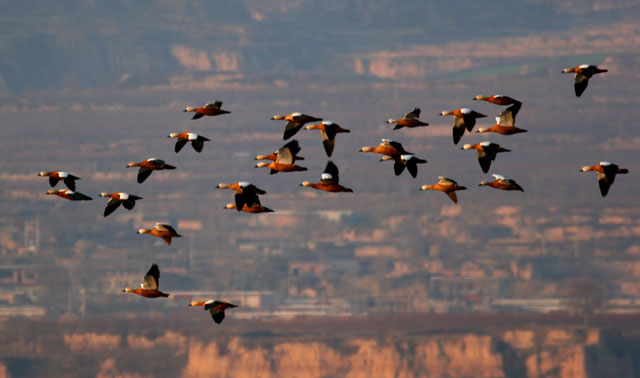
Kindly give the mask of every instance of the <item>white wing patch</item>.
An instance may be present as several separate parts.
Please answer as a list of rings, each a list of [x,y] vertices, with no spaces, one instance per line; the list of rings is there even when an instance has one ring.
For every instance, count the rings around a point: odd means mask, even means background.
[[[333,178],[333,176],[331,174],[327,173],[322,173],[321,178],[321,180],[332,180]]]
[[[486,147],[490,145],[492,143],[488,141],[484,141],[480,143],[479,143],[482,147]]]
[[[298,112],[295,112],[290,115],[293,117],[298,117],[302,116],[302,113]]]
[[[416,155],[410,154],[404,154],[406,155],[401,155],[401,159],[405,161],[408,161]]]
[[[325,125],[329,125],[333,124],[333,122],[328,120],[326,120],[321,123]]]
[[[59,177],[64,178],[64,177],[68,177],[69,175],[69,173],[68,172],[60,171],[58,173]]]
[[[510,179],[504,176],[497,174],[492,174],[493,177],[498,180],[510,180]]]
[[[600,162],[600,165],[604,166],[608,166],[612,164],[613,163],[609,162],[603,161],[604,162]]]
[[[129,194],[128,193],[120,192],[119,195],[120,200],[127,200],[129,198]]]
[[[242,182],[238,182],[238,185],[243,188],[244,188],[250,185],[250,183],[245,181],[240,181]]]

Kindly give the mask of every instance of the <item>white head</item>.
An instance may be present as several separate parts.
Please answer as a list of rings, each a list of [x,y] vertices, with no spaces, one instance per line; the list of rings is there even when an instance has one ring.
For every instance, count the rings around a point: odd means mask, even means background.
[[[110,197],[110,194],[105,192],[103,192],[99,194],[101,195],[99,196],[104,197]]]
[[[190,106],[188,107],[187,107],[183,110],[186,112],[190,112],[195,111],[195,108]]]
[[[464,144],[463,147],[464,150],[472,149],[473,147],[473,145],[469,144]]]
[[[39,174],[39,176],[48,176],[49,174],[49,172],[47,171],[41,171]]]
[[[270,164],[266,162],[259,162],[258,164],[257,162],[256,168],[263,168],[268,166]]]
[[[179,136],[181,134],[179,133],[170,133],[168,137],[173,138],[175,138]]]

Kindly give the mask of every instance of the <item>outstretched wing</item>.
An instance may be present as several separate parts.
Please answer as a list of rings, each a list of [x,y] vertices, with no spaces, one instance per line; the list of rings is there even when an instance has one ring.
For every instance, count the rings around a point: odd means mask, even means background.
[[[409,119],[415,119],[419,118],[421,110],[417,107],[415,107],[414,110],[406,114],[404,118]]]
[[[297,123],[289,121],[287,121],[285,127],[284,135],[283,136],[283,140],[287,140],[293,136],[301,129],[304,124],[302,123]]]
[[[121,202],[119,199],[111,198],[107,203],[107,205],[104,211],[104,217],[105,217],[109,215],[113,212],[120,206]]]
[[[217,100],[213,103],[209,103],[204,106],[207,109],[220,109],[222,105],[222,102]]]
[[[204,142],[203,140],[198,139],[192,141],[192,146],[196,152],[197,151],[199,154],[203,150]]]
[[[144,277],[142,284],[142,288],[148,290],[157,290],[159,286],[159,280],[160,272],[157,264],[153,263],[151,267],[147,273]]]
[[[449,191],[451,192],[447,192],[446,194],[453,202],[457,204],[458,202],[457,196],[455,191]]]
[[[150,175],[153,171],[149,169],[144,167],[140,167],[138,173],[137,178],[137,182],[139,183],[143,183]]]
[[[454,144],[458,144],[465,131],[465,123],[463,118],[454,116],[454,122],[452,134],[453,136],[453,140]]]
[[[576,73],[574,80],[574,86],[575,96],[580,97],[587,87],[588,83],[589,77],[585,75],[580,73]]]
[[[175,152],[177,153],[185,146],[188,141],[185,139],[178,139],[175,145]]]
[[[522,103],[516,102],[510,106],[506,109],[502,111],[497,119],[497,123],[502,126],[514,126],[515,122],[515,118],[521,107]]]
[[[224,310],[222,311],[220,311],[213,309],[208,310],[210,311],[212,318],[216,324],[220,324],[224,319],[225,318],[225,314]]]
[[[293,164],[293,156],[292,152],[288,147],[284,146],[277,151],[277,154],[276,163],[285,164]]]
[[[326,154],[329,157],[331,157],[335,144],[335,136],[336,134],[334,129],[333,134],[333,136],[329,135],[327,131],[323,130],[321,130],[321,134],[323,146]]]
[[[158,223],[153,227],[157,230],[163,232],[169,232],[177,235],[177,231],[171,226],[167,224],[160,224]]]
[[[196,120],[201,118],[205,116],[203,115],[205,114],[197,112],[193,115],[192,120]]]
[[[602,197],[606,196],[610,188],[610,183],[607,178],[605,174],[603,173],[598,172],[598,182]]]
[[[333,162],[329,160],[323,172],[323,173],[331,175],[332,179],[331,181],[335,183],[339,183],[339,172],[338,168]]]
[[[288,148],[293,156],[296,157],[298,153],[299,153],[301,149],[297,140],[293,140],[287,143],[282,147],[287,148]]]
[[[49,182],[51,187],[53,187],[58,183],[59,179],[54,177],[49,176]],[[74,190],[73,188],[72,190]]]
[[[67,187],[73,191],[75,191],[76,186],[75,183],[75,179],[78,179],[74,176],[69,175],[68,177],[64,178],[63,182],[64,182]]]

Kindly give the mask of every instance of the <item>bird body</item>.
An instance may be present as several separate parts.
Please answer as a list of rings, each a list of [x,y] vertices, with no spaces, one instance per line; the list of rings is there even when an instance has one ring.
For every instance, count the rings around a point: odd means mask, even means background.
[[[172,239],[174,237],[181,237],[173,227],[167,224],[156,223],[153,228],[149,229],[142,228],[137,231],[137,234],[149,234],[163,239],[163,240],[167,245],[171,245]]]
[[[439,114],[442,116],[446,116],[450,115],[454,116],[453,131],[452,130],[454,144],[457,144],[463,135],[466,128],[470,133],[475,125],[476,119],[485,117],[487,116],[467,108],[461,108],[456,110],[448,111],[443,111]]]
[[[296,154],[299,149],[297,141],[292,141],[280,148],[276,153],[276,160],[270,163],[263,162],[257,163],[256,168],[263,168],[265,167],[270,169],[270,174],[274,174],[280,172],[307,171],[307,167],[302,167],[294,164]]]
[[[317,129],[321,131],[322,142],[327,156],[330,157],[332,154],[335,144],[335,138],[337,133],[350,133],[350,130],[344,129],[339,125],[330,121],[324,121],[319,124],[310,125],[306,126],[307,130]]]
[[[231,113],[232,112],[221,109],[222,102],[216,100],[215,102],[206,104],[206,105],[197,108],[193,107],[186,107],[183,112],[193,112],[195,113],[191,119],[194,120],[201,118],[205,116],[214,116]]]
[[[571,68],[565,68],[561,73],[575,73],[574,80],[574,89],[576,97],[580,97],[587,87],[589,79],[594,75],[606,72],[609,70],[599,68],[598,66],[584,64],[579,66]]]
[[[308,181],[305,181],[300,184],[300,186],[307,187],[311,187],[315,189],[327,192],[353,192],[353,190],[345,187],[339,184],[339,171],[336,165],[332,161],[328,161],[328,162],[321,176],[321,180],[316,183],[312,183]]]
[[[396,155],[392,156],[386,155],[381,158],[381,161],[394,160],[394,172],[396,176],[400,175],[406,167],[409,172],[414,179],[417,175],[417,164],[427,163],[427,161],[423,159],[418,158],[412,154],[404,154],[400,155]]]
[[[165,297],[169,297],[169,294],[159,291],[159,280],[160,272],[157,264],[153,263],[151,267],[147,273],[144,277],[140,288],[126,288],[122,291],[136,294],[145,297],[150,298]]]
[[[286,122],[285,126],[285,130],[283,136],[283,140],[287,140],[293,136],[303,127],[305,123],[322,121],[322,118],[313,117],[299,112],[294,112],[287,115],[275,115],[270,119],[275,120],[283,120]]]
[[[478,95],[472,100],[481,101],[486,101],[493,104],[504,106],[511,105],[517,103],[519,103],[519,101],[507,96],[499,94],[494,94],[496,95],[486,96]]]
[[[143,183],[150,175],[154,170],[171,170],[176,169],[176,167],[165,163],[165,161],[158,159],[154,158],[150,158],[140,162],[131,162],[127,164],[127,167],[139,167],[137,178],[137,183]]]
[[[589,171],[597,172],[598,181],[600,190],[602,197],[605,197],[614,181],[617,174],[629,174],[629,169],[621,168],[617,165],[609,162],[599,162],[601,163],[592,166],[588,166],[582,167],[581,172],[591,172]]]
[[[51,188],[52,187],[56,186],[59,181],[63,181],[67,187],[73,191],[75,191],[76,186],[75,183],[76,180],[80,180],[81,178],[64,171],[43,171],[39,173],[39,176],[44,177],[48,177]]]
[[[394,124],[394,130],[402,128],[411,128],[423,126],[428,126],[429,124],[421,121],[418,119],[421,111],[418,107],[415,107],[414,110],[406,114],[403,118],[398,120],[388,119],[386,123]]]
[[[50,190],[45,194],[50,195],[56,195],[62,198],[73,201],[90,200],[92,200],[92,198],[86,195],[79,192],[75,192],[71,190],[67,189],[61,189],[59,190]]]
[[[190,142],[194,150],[199,153],[202,151],[205,141],[210,141],[210,139],[198,134],[187,131],[180,133],[170,133],[168,137],[171,138],[177,138],[175,146],[175,152],[178,153],[186,144]]]
[[[484,141],[477,144],[465,144],[462,149],[466,150],[473,149],[477,150],[478,161],[480,165],[483,172],[487,173],[491,165],[491,162],[495,160],[497,153],[504,152],[510,152],[510,150],[506,149],[495,143]]]
[[[399,156],[403,154],[412,154],[405,150],[401,143],[386,139],[383,138],[378,146],[374,147],[362,147],[360,152],[371,152],[391,156]]]
[[[121,204],[128,210],[132,210],[135,205],[135,201],[143,198],[135,195],[131,195],[127,193],[123,192],[119,192],[109,193],[104,192],[99,195],[102,197],[106,197],[110,198],[104,211],[104,217],[108,216],[118,208]]]
[[[461,190],[466,190],[467,188],[463,186],[458,185],[456,181],[439,175],[439,182],[433,185],[423,185],[420,190],[433,190],[440,191],[446,194],[453,202],[457,204],[458,202],[457,196],[455,192]]]
[[[488,186],[492,187],[496,189],[511,191],[515,190],[524,192],[523,188],[514,180],[497,174],[491,175],[496,179],[492,182],[482,181],[478,186]]]
[[[202,306],[205,311],[209,311],[213,319],[216,324],[220,324],[225,317],[225,311],[226,309],[238,307],[238,305],[235,305],[228,302],[210,299],[206,301],[192,301],[188,306],[196,307],[197,306]]]

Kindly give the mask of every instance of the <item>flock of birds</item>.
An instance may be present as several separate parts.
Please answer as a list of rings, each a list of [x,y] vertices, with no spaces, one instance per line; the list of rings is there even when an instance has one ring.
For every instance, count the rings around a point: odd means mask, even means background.
[[[308,123],[306,130],[319,130],[326,155],[330,158],[333,152],[337,134],[351,132],[336,123],[300,113],[296,112],[286,115],[275,115],[270,119],[286,121],[283,137],[285,141],[291,138]],[[381,143],[374,147],[361,147],[360,152],[382,154],[381,161],[394,161],[394,175],[400,175],[406,169],[414,179],[418,173],[418,165],[428,162],[405,150],[401,143],[383,138]],[[496,118],[496,124],[488,128],[478,128],[477,133],[491,132],[506,135],[528,132],[515,126],[516,117],[523,103],[507,96],[497,94],[490,96],[479,95],[472,99],[506,107]],[[257,155],[255,160],[265,160],[256,164],[256,168],[268,168],[271,175],[281,172],[308,171],[295,163],[305,159],[299,155],[301,149],[297,140],[291,140],[274,152],[267,155]],[[246,181],[240,181],[232,184],[220,183],[216,188],[234,190],[234,203],[229,203],[223,208],[252,213],[273,212],[260,204],[259,195],[265,195],[265,191]],[[49,190],[47,194],[74,201],[92,200],[89,196],[76,191],[76,181],[81,178],[64,171],[42,171],[39,176],[48,177],[51,188],[62,181],[69,189]],[[453,143],[458,144],[465,132],[472,132],[477,120],[486,116],[467,107],[441,112],[440,116],[453,116]],[[299,185],[327,192],[354,192],[339,183],[339,169],[332,161],[328,161],[318,183],[304,181]],[[606,161],[595,165],[582,167],[581,172],[596,171],[601,194],[605,198],[617,174],[625,174],[629,171]],[[464,144],[462,150],[476,150],[479,164],[483,173],[488,173],[491,165],[499,153],[511,151],[495,143],[484,141],[476,144]],[[132,293],[148,298],[166,297],[170,295],[159,291],[160,270],[154,262],[138,288],[124,288],[124,292]],[[574,88],[576,96],[580,97],[585,90],[591,76],[608,71],[589,64],[564,69],[562,73],[575,73]],[[124,192],[103,193],[99,196],[109,198],[104,211],[105,218],[121,206],[130,211],[142,197]],[[126,167],[138,167],[137,182],[141,184],[155,171],[176,169],[161,159],[150,158],[140,162],[129,162]],[[179,152],[188,142],[199,154],[210,139],[192,132],[187,131],[180,133],[172,133],[167,137],[176,139],[175,152]],[[436,190],[444,193],[455,203],[459,202],[455,192],[468,189],[450,178],[440,176],[438,182],[432,185],[423,185],[420,190]],[[226,309],[238,306],[224,301],[210,299],[206,301],[193,301],[188,306],[201,306],[210,313],[214,321],[219,324],[224,318]],[[149,234],[160,238],[170,246],[173,238],[182,236],[169,224],[156,223],[152,229],[139,228],[137,234]],[[183,112],[194,112],[192,120],[231,113],[222,109],[222,102],[216,101],[197,108],[187,107]],[[398,120],[390,119],[385,123],[394,124],[393,129],[424,127],[429,124],[419,120],[420,109],[416,108]],[[507,191],[525,191],[516,181],[498,174],[493,174],[494,181],[482,181],[479,185]]]

